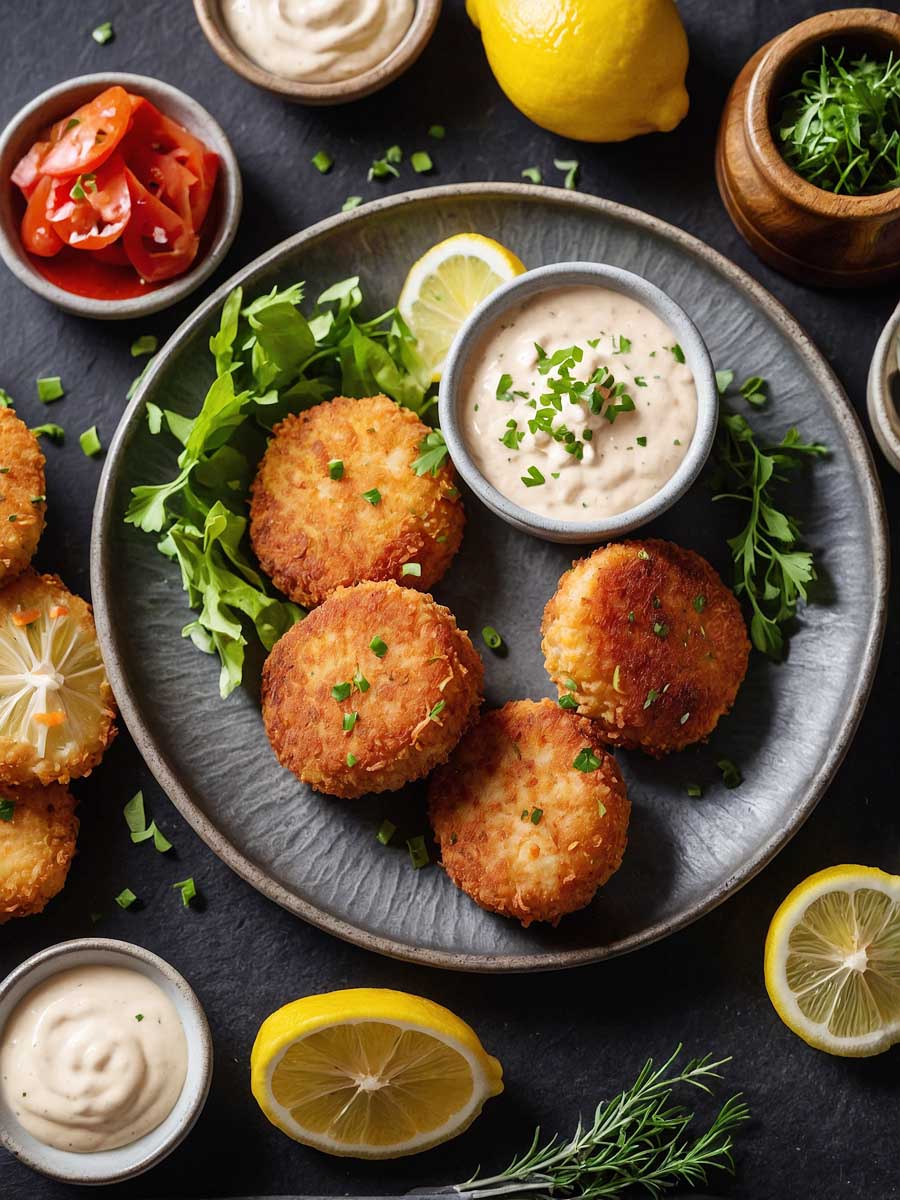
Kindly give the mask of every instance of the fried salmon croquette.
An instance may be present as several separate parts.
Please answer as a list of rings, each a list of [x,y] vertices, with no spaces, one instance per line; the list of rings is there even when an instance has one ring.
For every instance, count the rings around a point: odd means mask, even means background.
[[[383,581],[339,589],[277,642],[264,665],[262,685],[262,712],[267,734],[279,762],[315,789],[346,798],[393,790],[422,777],[447,758],[480,706],[484,666],[466,633],[459,629],[451,612],[426,595]]]
[[[747,669],[750,644],[738,601],[705,558],[671,543],[655,539],[611,544],[578,561],[562,578],[557,592],[545,608],[542,629],[546,667],[561,696],[570,696],[580,714],[596,720],[598,733],[611,745],[641,749],[656,758],[707,738],[732,705]]]
[[[19,575],[30,563],[35,552],[45,523],[45,460],[35,436],[16,415],[12,408],[0,407],[0,586]]]
[[[390,580],[426,592],[442,577],[461,543],[464,515],[449,459],[436,474],[417,475],[412,468],[429,429],[409,410],[382,395],[363,399],[340,397],[288,417],[276,427],[252,486],[249,536],[263,569],[289,598],[307,607],[319,604],[336,588],[361,582]]]
[[[87,774],[98,764],[116,733],[114,704],[98,644],[90,605],[68,591],[58,576],[37,574],[30,568],[0,591],[0,784],[61,783]]]
[[[446,765],[436,771],[429,782],[429,812],[444,867],[452,881],[484,909],[520,920],[524,927],[535,921],[556,922],[564,915],[586,906],[621,864],[626,845],[630,806],[619,769],[600,741],[592,723],[545,701],[516,700],[488,713],[464,737]]]
[[[66,788],[58,783],[45,786],[3,787],[0,793],[0,925],[13,918],[40,913],[46,905],[64,886],[75,850],[79,823],[74,813],[75,801]]]

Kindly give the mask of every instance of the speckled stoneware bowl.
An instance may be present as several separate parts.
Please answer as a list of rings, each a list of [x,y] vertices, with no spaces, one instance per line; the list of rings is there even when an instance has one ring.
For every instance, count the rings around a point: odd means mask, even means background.
[[[440,387],[439,418],[453,463],[473,492],[489,509],[516,529],[554,542],[589,544],[610,540],[634,530],[663,514],[689,489],[701,471],[711,451],[715,437],[718,411],[718,395],[713,364],[701,335],[685,311],[664,291],[636,274],[614,266],[589,262],[568,262],[536,268],[500,287],[473,312],[458,333],[448,354]],[[567,521],[532,512],[509,499],[488,481],[470,454],[459,421],[472,357],[487,329],[512,309],[537,294],[567,286],[592,286],[613,290],[640,302],[667,325],[682,348],[697,388],[697,423],[688,451],[674,473],[651,498],[617,515],[585,522]]]
[[[90,965],[117,966],[133,970],[155,982],[171,1000],[182,1023],[188,1047],[188,1064],[185,1084],[173,1110],[157,1128],[131,1144],[112,1150],[85,1154],[64,1151],[42,1144],[21,1126],[0,1092],[0,1145],[32,1169],[61,1182],[76,1185],[102,1185],[124,1181],[151,1169],[169,1155],[185,1138],[200,1115],[209,1092],[213,1067],[213,1047],[207,1020],[201,1004],[185,979],[163,959],[139,946],[119,940],[88,938],[59,943],[46,949],[26,960],[0,983],[0,1034],[17,1005],[32,989],[50,977],[70,968]]]
[[[885,457],[895,470],[900,471],[900,305],[899,303],[883,330],[875,349],[869,371],[867,389],[867,403],[868,413],[877,442]]]
[[[67,312],[84,317],[113,320],[143,317],[168,307],[185,298],[209,278],[223,260],[237,232],[242,206],[242,183],[237,159],[222,129],[206,109],[180,89],[149,77],[127,73],[103,73],[81,76],[55,85],[32,100],[12,118],[0,136],[0,256],[21,282],[48,301]],[[9,180],[14,167],[45,128],[115,84],[145,96],[165,114],[204,141],[220,158],[220,169],[210,213],[218,224],[206,249],[188,272],[156,289],[139,296],[111,301],[75,295],[42,277],[22,245],[19,230],[21,218],[18,189]]]

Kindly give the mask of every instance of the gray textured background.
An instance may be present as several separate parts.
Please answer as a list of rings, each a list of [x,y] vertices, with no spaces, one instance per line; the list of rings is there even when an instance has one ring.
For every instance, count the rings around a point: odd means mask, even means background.
[[[208,1110],[188,1142],[158,1171],[112,1192],[123,1197],[194,1197],[248,1193],[372,1193],[465,1177],[478,1162],[498,1168],[526,1141],[533,1123],[565,1130],[598,1097],[628,1081],[647,1054],[665,1055],[675,1042],[734,1056],[728,1082],[746,1092],[756,1116],[738,1151],[739,1177],[722,1194],[761,1198],[863,1197],[879,1200],[897,1195],[898,1051],[867,1062],[832,1061],[809,1050],[782,1028],[765,997],[761,976],[762,941],[771,913],[791,885],[808,872],[838,861],[861,861],[897,870],[900,838],[894,698],[900,658],[894,620],[872,702],[857,740],[832,790],[794,843],[748,888],[697,926],[636,956],[562,976],[492,979],[438,973],[377,958],[311,930],[252,891],[209,854],[167,804],[123,736],[100,771],[81,787],[82,847],[64,897],[44,916],[0,931],[0,969],[6,970],[42,945],[91,932],[90,912],[105,912],[96,932],[133,939],[166,956],[192,979],[211,1018],[219,1056]],[[346,194],[381,195],[406,184],[366,185],[365,168],[390,143],[423,147],[428,124],[444,122],[448,140],[431,148],[438,168],[433,181],[517,178],[522,167],[540,163],[551,180],[553,157],[581,159],[583,188],[654,212],[708,240],[768,285],[812,333],[861,411],[868,357],[896,298],[896,288],[842,295],[815,292],[784,281],[755,262],[724,216],[711,178],[715,126],[728,83],[758,44],[790,23],[828,7],[807,2],[685,0],[681,5],[691,42],[691,115],[676,133],[611,147],[575,147],[530,126],[499,94],[458,0],[449,0],[432,46],[413,72],[385,93],[347,109],[303,111],[257,92],[229,73],[206,46],[187,0],[137,5],[123,0],[2,2],[0,18],[5,54],[0,120],[44,87],[82,71],[119,68],[157,75],[196,94],[224,125],[242,162],[247,199],[241,232],[218,281],[282,237],[338,209]],[[463,1139],[417,1160],[371,1167],[322,1157],[290,1143],[265,1123],[248,1094],[246,1060],[259,1021],[271,1009],[303,992],[353,985],[395,986],[442,1000],[471,1021],[506,1068],[507,1089]],[[46,418],[34,395],[35,376],[60,372],[70,393],[52,415],[74,433],[96,420],[108,442],[134,369],[127,347],[139,332],[171,333],[192,303],[134,328],[93,325],[53,312],[4,274],[0,281],[5,328],[0,380],[31,422]],[[72,435],[66,448],[48,448],[50,524],[38,561],[87,592],[87,538],[98,465],[83,458]],[[120,806],[140,783],[155,816],[176,845],[176,862],[128,842]],[[5,1200],[49,1200],[75,1193],[37,1178],[5,1157],[0,1159],[0,1195]],[[184,912],[169,884],[193,872],[207,902],[200,912]],[[111,899],[126,884],[143,898],[142,910],[122,913]],[[319,147],[331,151],[338,166],[324,179],[307,162]],[[106,18],[117,26],[116,42],[97,48],[89,30]],[[882,470],[890,512],[897,507],[898,481]]]

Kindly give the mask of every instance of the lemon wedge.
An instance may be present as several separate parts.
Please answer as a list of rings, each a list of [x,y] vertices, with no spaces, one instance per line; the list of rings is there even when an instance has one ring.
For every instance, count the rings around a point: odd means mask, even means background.
[[[430,248],[412,267],[404,283],[398,303],[399,312],[417,338],[419,352],[434,381],[440,380],[445,359],[455,334],[472,311],[499,286],[525,272],[525,266],[513,253],[494,240],[476,233],[462,233],[449,238]]]
[[[900,877],[860,865],[841,865],[814,874],[797,886],[782,903],[771,922],[765,948],[765,981],[769,996],[783,1022],[809,1044],[834,1055],[861,1057],[878,1054],[900,1040]]]
[[[502,1091],[502,1070],[497,1060],[486,1053],[473,1029],[448,1010],[428,1000],[405,993],[381,989],[353,989],[306,997],[282,1007],[263,1022],[251,1053],[251,1083],[253,1094],[268,1119],[291,1138],[333,1155],[372,1159],[400,1157],[416,1153],[457,1136],[478,1116],[485,1101]]]

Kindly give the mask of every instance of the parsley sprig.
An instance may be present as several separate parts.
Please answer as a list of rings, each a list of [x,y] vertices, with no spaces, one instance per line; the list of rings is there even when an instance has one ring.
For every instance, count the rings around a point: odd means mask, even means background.
[[[799,600],[807,601],[807,585],[816,578],[813,553],[799,547],[800,531],[797,519],[779,509],[775,489],[806,460],[820,458],[828,454],[826,445],[803,442],[796,427],[791,427],[777,445],[762,444],[744,416],[721,406],[715,451],[717,469],[713,477],[714,500],[731,499],[746,507],[746,522],[740,531],[728,540],[735,566],[735,592],[746,599],[752,610],[750,633],[754,647],[775,659],[781,658],[784,651],[783,625],[795,616]]]

